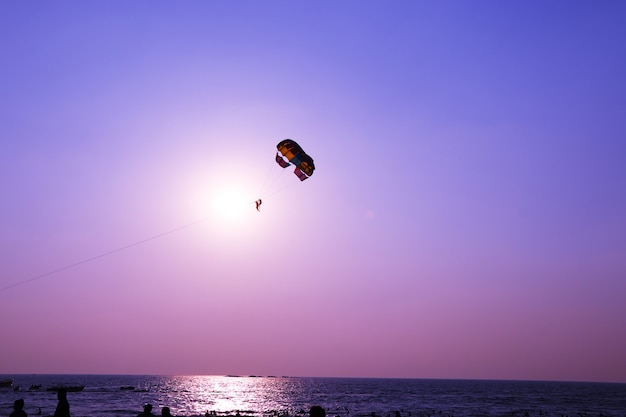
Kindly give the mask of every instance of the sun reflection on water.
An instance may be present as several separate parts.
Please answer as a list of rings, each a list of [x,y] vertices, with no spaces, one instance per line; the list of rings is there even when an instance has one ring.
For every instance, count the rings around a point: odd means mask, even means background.
[[[278,416],[288,414],[305,414],[304,404],[299,410],[290,409],[290,405],[294,405],[295,397],[300,390],[296,381],[286,384],[287,378],[224,377],[208,376],[189,376],[187,377],[170,377],[166,384],[171,386],[162,390],[164,396],[161,400],[165,403],[177,403],[185,407],[176,411],[180,414],[189,415],[203,415],[207,413],[219,416],[234,416],[238,413],[242,416],[257,415]]]

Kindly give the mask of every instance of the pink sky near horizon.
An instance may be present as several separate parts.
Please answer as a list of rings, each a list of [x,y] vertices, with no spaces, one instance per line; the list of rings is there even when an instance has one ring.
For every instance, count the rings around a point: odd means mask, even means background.
[[[53,3],[0,3],[0,191],[0,332],[2,339],[0,374],[27,373],[201,374],[558,380],[626,382],[626,37],[626,4],[619,2],[512,2],[480,1],[314,2],[67,2]],[[315,175],[303,182],[274,163],[275,144],[292,137],[316,160]],[[137,242],[135,246],[29,282],[24,281]],[[218,205],[229,192],[239,198],[225,208]],[[258,198],[265,200],[259,213],[252,202]]]

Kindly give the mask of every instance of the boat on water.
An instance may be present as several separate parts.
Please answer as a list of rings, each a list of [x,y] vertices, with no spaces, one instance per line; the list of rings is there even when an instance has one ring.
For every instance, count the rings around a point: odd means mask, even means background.
[[[85,386],[83,385],[79,385],[81,386],[57,386],[49,387],[45,390],[50,391],[58,392],[60,390],[64,390],[67,392],[78,392],[83,391],[83,390]]]
[[[0,379],[0,388],[5,388],[12,387],[13,383],[13,379]]]

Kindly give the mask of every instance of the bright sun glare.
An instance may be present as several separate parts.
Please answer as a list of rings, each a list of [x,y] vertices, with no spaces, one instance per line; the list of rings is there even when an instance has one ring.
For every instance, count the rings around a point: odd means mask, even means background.
[[[253,204],[248,196],[239,189],[232,187],[227,187],[217,191],[211,198],[211,211],[219,220],[231,222],[241,220],[247,210],[253,209]]]

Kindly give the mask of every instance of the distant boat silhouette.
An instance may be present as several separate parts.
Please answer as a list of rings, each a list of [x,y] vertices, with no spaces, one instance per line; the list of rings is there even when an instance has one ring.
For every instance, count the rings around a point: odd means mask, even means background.
[[[82,389],[86,386],[82,385],[80,386],[55,386],[47,388],[47,391],[54,391],[56,392],[62,389],[63,389],[67,392],[79,392],[84,390]]]

